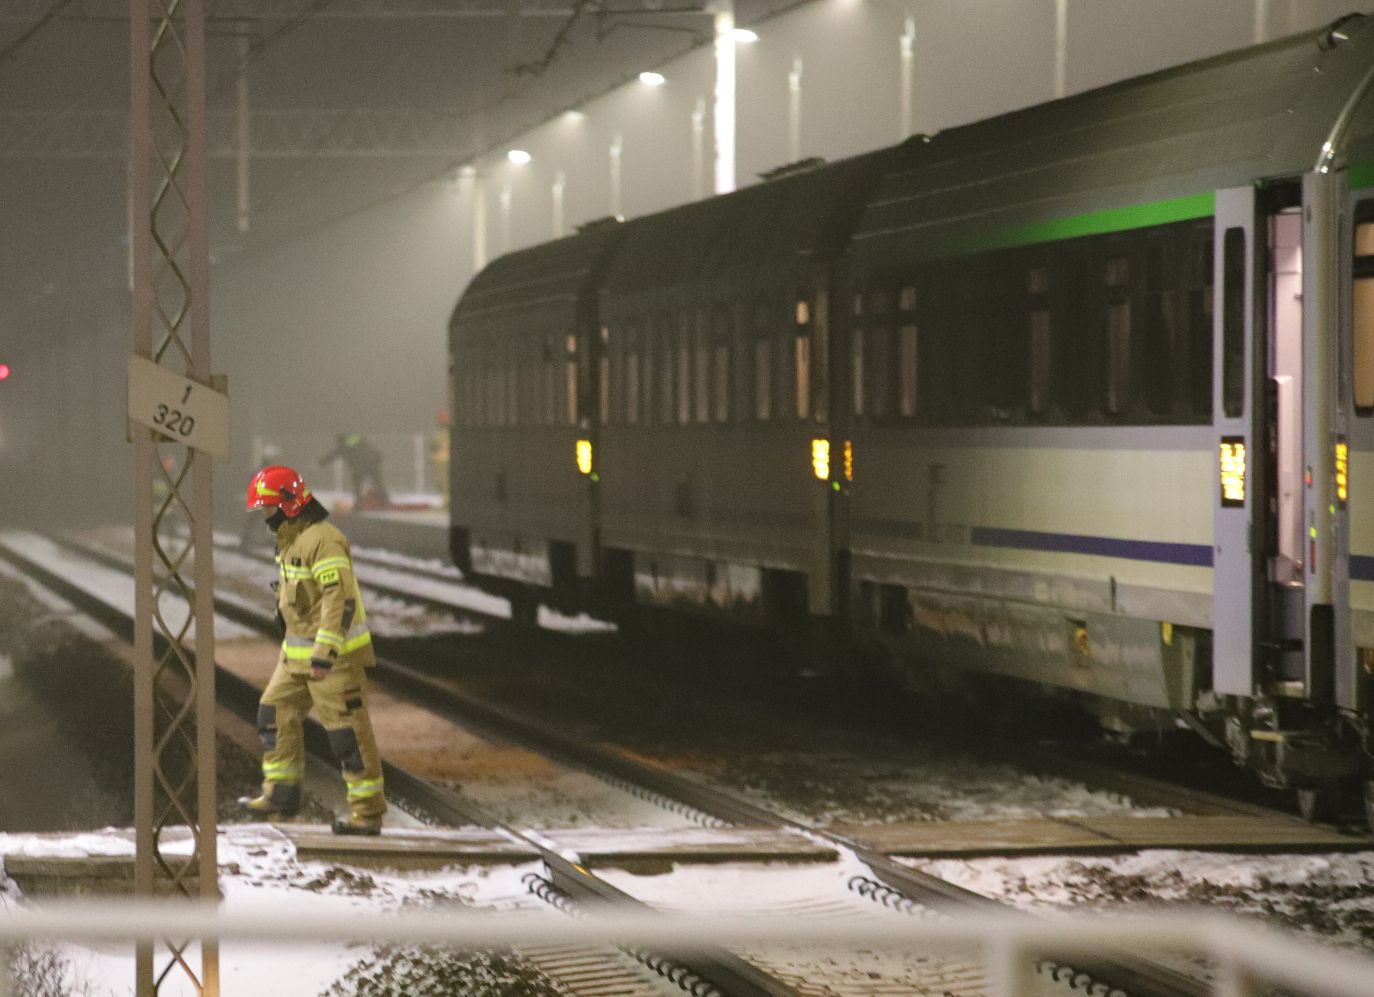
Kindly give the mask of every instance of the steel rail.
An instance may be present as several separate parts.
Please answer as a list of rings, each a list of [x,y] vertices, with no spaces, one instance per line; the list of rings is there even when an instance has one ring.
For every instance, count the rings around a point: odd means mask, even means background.
[[[549,873],[553,885],[581,905],[616,905],[655,915],[655,910],[553,850],[534,836],[496,819],[456,793],[383,760],[384,779],[399,790],[402,796],[437,818],[456,825],[474,825],[497,831],[536,851]],[[719,991],[737,997],[805,997],[800,991],[721,946],[696,947],[690,957],[636,950],[629,952],[644,963],[647,956],[664,965],[678,964],[688,967],[698,978],[716,984]],[[128,642],[133,637],[133,621],[122,612],[0,542],[0,556]],[[217,664],[217,690],[236,713],[255,725],[259,689]],[[215,613],[249,628],[271,636],[275,626],[267,617],[216,597]],[[66,537],[47,536],[54,543],[113,570],[128,573],[132,567],[108,551],[91,549]],[[306,719],[306,749],[331,765],[336,764],[323,727],[311,718]],[[379,668],[404,668],[379,661]]]

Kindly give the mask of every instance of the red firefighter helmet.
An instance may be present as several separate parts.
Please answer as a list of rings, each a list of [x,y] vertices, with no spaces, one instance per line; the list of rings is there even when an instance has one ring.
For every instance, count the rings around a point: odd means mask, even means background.
[[[269,465],[255,474],[248,486],[246,509],[250,511],[270,507],[278,507],[288,519],[294,519],[313,498],[300,473],[291,468],[279,465]]]

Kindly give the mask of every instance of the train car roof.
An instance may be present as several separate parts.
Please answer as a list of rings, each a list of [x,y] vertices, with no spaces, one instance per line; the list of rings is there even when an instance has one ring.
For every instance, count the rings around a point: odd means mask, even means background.
[[[622,235],[622,225],[608,220],[587,227],[577,234],[504,255],[493,261],[473,278],[455,308],[450,323],[451,335],[459,329],[476,330],[494,322],[508,324],[515,315],[535,315],[540,322],[561,321],[561,328],[572,330],[579,297]]]
[[[603,289],[619,298],[703,284],[758,286],[759,274],[779,274],[781,261],[842,248],[874,183],[894,150],[884,149],[747,187],[727,195],[696,202],[628,222],[625,238],[607,269]]]
[[[1374,19],[1354,15],[1332,27],[1189,64],[950,130],[904,147],[901,163],[886,176],[869,205],[855,235],[855,253],[870,266],[898,266],[923,257],[957,256],[983,249],[1212,214],[1213,191],[1311,171],[1342,116],[1348,118],[1336,159],[1374,155],[1374,99],[1368,95],[1374,58]]]

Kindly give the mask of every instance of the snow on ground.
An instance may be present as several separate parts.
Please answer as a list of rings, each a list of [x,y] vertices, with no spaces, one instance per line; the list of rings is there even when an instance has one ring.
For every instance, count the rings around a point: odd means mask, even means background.
[[[433,574],[438,574],[457,582],[462,582],[464,575],[459,569],[439,558],[421,558],[383,548],[353,545],[353,552],[357,557],[392,565],[401,570],[416,569]]]
[[[955,820],[994,820],[1041,816],[1068,817],[1119,815],[1166,817],[1177,813],[1167,808],[1141,808],[1120,795],[1093,790],[1073,781],[1028,774],[1011,766],[978,761],[965,756],[941,753],[933,748],[923,752],[914,748],[878,761],[866,754],[805,751],[753,752],[720,761],[699,771],[710,781],[746,796],[763,806],[818,825]]]
[[[962,860],[908,860],[904,863],[1026,910],[1139,912],[1149,908],[1184,906],[1237,913],[1341,945],[1374,950],[1374,851],[1301,855],[1269,855],[1153,850],[1125,856],[1097,857],[1044,857]]]
[[[564,917],[528,894],[520,877],[541,867],[537,864],[473,868],[451,867],[436,871],[390,872],[357,869],[327,863],[298,861],[289,842],[267,825],[238,825],[222,829],[218,848],[226,910],[290,909],[306,920],[316,911],[334,910],[391,911],[404,907],[453,905],[527,913],[531,917]],[[352,967],[373,954],[372,945],[277,946],[229,942],[223,946],[220,958],[224,997],[305,997],[325,992]],[[95,946],[62,945],[59,949],[77,980],[86,982],[91,997],[123,997],[133,991],[134,957],[130,943]],[[126,832],[112,829],[63,839],[0,834],[0,852],[32,855],[133,854]],[[0,910],[21,902],[14,880],[0,876]],[[175,973],[159,992],[167,997],[182,997],[195,991]],[[197,948],[191,965],[200,966]]]
[[[109,606],[129,616],[133,615],[135,591],[131,576],[92,562],[73,553],[42,536],[25,532],[0,532],[0,542],[27,558],[75,584]],[[186,601],[164,590],[159,597],[159,606],[162,616],[175,630],[192,612]],[[256,636],[253,631],[216,615],[214,625],[216,635],[220,640]],[[190,640],[195,634],[194,619],[190,619],[185,637]]]

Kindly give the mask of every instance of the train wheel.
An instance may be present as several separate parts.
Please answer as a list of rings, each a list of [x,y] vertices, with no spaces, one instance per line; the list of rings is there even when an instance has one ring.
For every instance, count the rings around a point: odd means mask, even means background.
[[[1339,814],[1340,788],[1337,782],[1331,781],[1308,787],[1302,787],[1297,790],[1297,801],[1301,817],[1308,822],[1324,822],[1332,820]]]

